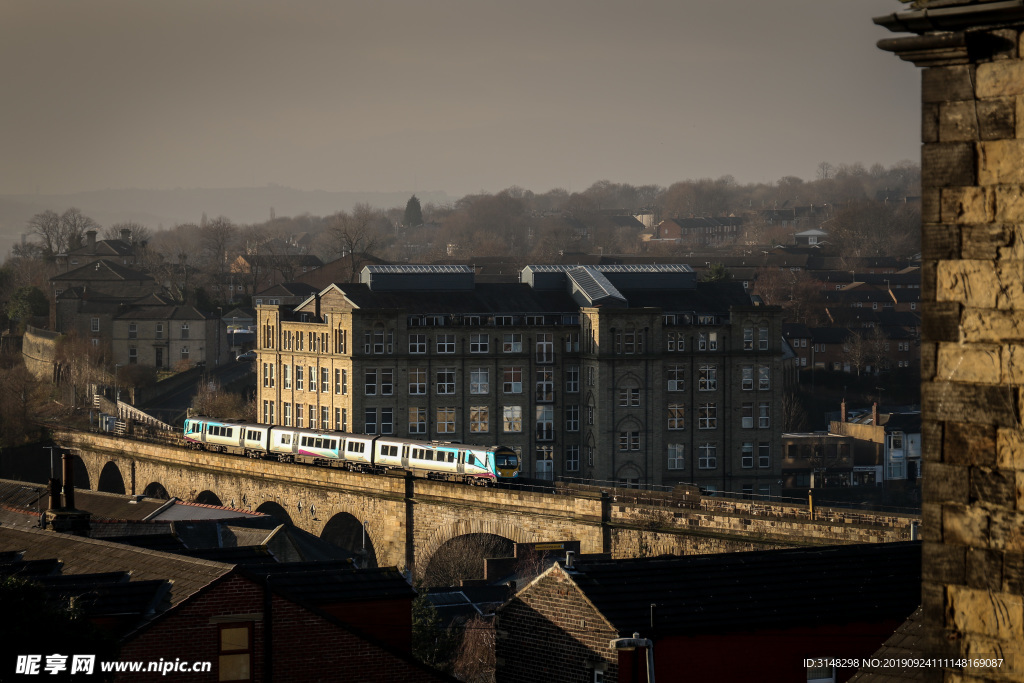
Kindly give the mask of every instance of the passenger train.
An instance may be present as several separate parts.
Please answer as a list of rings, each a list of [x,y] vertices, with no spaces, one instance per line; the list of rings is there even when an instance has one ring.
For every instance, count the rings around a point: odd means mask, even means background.
[[[260,458],[371,472],[390,470],[405,470],[421,476],[477,484],[487,484],[517,479],[520,469],[519,456],[510,448],[503,446],[480,446],[456,443],[407,440],[389,436],[378,436],[260,424],[196,416],[185,420],[183,436],[188,447]]]

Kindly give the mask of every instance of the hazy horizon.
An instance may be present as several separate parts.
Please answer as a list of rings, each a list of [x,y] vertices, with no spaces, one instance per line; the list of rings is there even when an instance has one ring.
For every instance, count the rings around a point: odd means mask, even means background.
[[[601,0],[503,4],[457,0],[339,3],[305,0],[287,6],[267,0],[60,3],[47,0],[6,5],[0,25],[0,78],[8,87],[0,115],[0,138],[6,161],[0,168],[0,195],[67,194],[105,189],[244,188],[273,186],[333,192],[443,192],[454,197],[520,186],[541,194],[555,187],[577,192],[600,180],[666,186],[681,179],[733,175],[739,183],[769,182],[790,174],[812,180],[819,162],[881,164],[918,159],[919,134],[917,69],[874,47],[888,32],[873,25],[870,18],[901,9],[895,0],[846,3],[805,0],[695,4]]]

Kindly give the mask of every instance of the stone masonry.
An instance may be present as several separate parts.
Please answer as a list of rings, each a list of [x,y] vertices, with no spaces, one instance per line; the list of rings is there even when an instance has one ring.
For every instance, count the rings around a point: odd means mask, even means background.
[[[884,40],[879,46],[922,68],[922,210],[924,255],[922,293],[924,308],[922,361],[924,492],[923,517],[923,615],[931,640],[921,657],[1000,657],[1003,665],[991,668],[948,666],[945,681],[1024,680],[1024,392],[1024,58],[1024,8],[1005,3],[945,1],[916,3],[915,9],[874,20],[894,31],[922,35]]]
[[[90,488],[99,489],[102,477],[120,477],[125,493],[138,495],[157,483],[170,495],[191,503],[209,491],[227,506],[252,510],[283,509],[298,527],[320,536],[338,519],[348,520],[358,532],[366,520],[369,545],[379,565],[404,567],[422,575],[434,553],[448,541],[466,534],[493,534],[517,543],[580,540],[582,553],[610,553],[614,558],[738,551],[806,545],[906,541],[916,517],[860,513],[816,507],[813,520],[807,506],[714,498],[702,500],[696,509],[618,500],[614,491],[584,490],[559,493],[477,487],[410,477],[374,475],[245,458],[83,432],[62,431],[54,434],[55,443],[81,457]]]

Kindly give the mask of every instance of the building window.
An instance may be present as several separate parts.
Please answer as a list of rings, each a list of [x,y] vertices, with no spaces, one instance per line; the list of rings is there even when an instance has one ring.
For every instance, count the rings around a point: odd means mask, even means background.
[[[759,390],[770,390],[770,366],[763,365],[758,367],[758,386]]]
[[[758,346],[759,350],[764,351],[769,350],[769,328],[766,326],[760,326],[758,333]]]
[[[370,435],[377,434],[377,408],[366,408],[364,413],[365,417],[364,422],[364,433]]]
[[[698,351],[717,351],[717,332],[700,332],[698,339]]]
[[[640,392],[639,388],[633,388],[627,387],[618,389],[618,405],[621,407],[638,407],[640,404]]]
[[[554,400],[553,395],[553,388],[554,370],[550,368],[541,368],[536,370],[535,400],[540,403],[551,402]]]
[[[518,353],[522,352],[522,335],[518,333],[503,334],[503,353]]]
[[[666,350],[669,352],[681,352],[685,351],[685,337],[683,332],[669,332],[666,336]]]
[[[522,406],[503,406],[503,431],[507,433],[520,433],[522,430]]]
[[[580,336],[578,332],[573,332],[566,335],[564,339],[565,352],[568,353],[579,352],[579,348]]]
[[[365,369],[364,395],[369,396],[376,395],[377,393],[378,372],[376,368]],[[311,372],[311,381],[310,385],[312,391],[314,386]]]
[[[383,354],[385,351],[385,330],[383,324],[378,324],[374,326],[373,333],[373,354]]]
[[[138,363],[138,349],[135,347],[130,347],[128,350],[128,362],[133,365]]]
[[[388,396],[394,394],[394,372],[393,368],[382,368],[380,371],[380,394]],[[326,368],[323,374],[324,381],[327,377]],[[322,389],[326,392],[326,383]]]
[[[685,367],[682,365],[670,365],[666,367],[667,385],[667,390],[671,392],[685,391]]]
[[[164,339],[164,327],[163,323],[156,323],[155,339]]]
[[[742,444],[741,457],[741,468],[753,468],[754,464],[754,446],[753,442],[745,442]]]
[[[580,463],[580,445],[569,445],[565,447],[565,470],[569,472],[575,472],[579,471]]]
[[[536,447],[535,454],[535,475],[538,479],[553,480],[553,455],[554,447],[550,445],[541,445]]]
[[[341,431],[345,428],[342,425],[342,408],[335,408],[335,431]]]
[[[535,350],[536,362],[545,364],[554,362],[554,354],[553,333],[538,333],[536,337],[535,346]]]
[[[699,450],[698,465],[699,469],[715,469],[717,466],[717,444],[705,442],[699,446]]]
[[[283,426],[291,426],[292,415],[291,413],[292,405],[288,402],[284,402],[282,408],[283,406]]]
[[[312,405],[308,405],[309,425],[309,429],[317,429],[317,415],[316,406]]]
[[[592,366],[587,366],[587,386],[594,386],[595,382],[595,368]]]
[[[438,354],[454,354],[456,345],[454,334],[438,334],[436,338],[436,350]]]
[[[330,369],[324,366],[321,370],[321,392],[325,393],[329,392],[330,384]],[[387,394],[393,393],[390,390],[381,392]],[[390,369],[383,372],[391,373]]]
[[[741,428],[754,428],[754,404],[751,402],[746,402],[742,404],[741,423]]]
[[[189,339],[189,323],[184,321],[181,325],[180,330],[181,334],[180,339]]]
[[[233,623],[231,624],[221,624],[219,629],[218,681],[250,681],[254,678],[252,672],[253,636],[251,623]]]
[[[580,371],[579,366],[568,366],[566,369],[566,378],[565,389],[567,393],[579,393]]]
[[[95,333],[100,331],[100,318],[91,318],[90,324],[90,328],[91,332]]]
[[[308,377],[309,385],[308,390],[311,392],[317,392],[317,379],[316,368],[312,366],[308,366]]]
[[[761,442],[758,446],[758,468],[771,468],[770,443]]]
[[[470,406],[470,432],[475,433],[485,433],[489,431],[489,408],[486,406]]]
[[[667,449],[667,468],[670,470],[679,470],[684,469],[685,444],[668,444]]]
[[[485,368],[473,368],[470,372],[471,377],[470,386],[470,393],[478,395],[489,394],[489,369]]]
[[[303,404],[297,403],[295,405],[295,421],[296,427],[300,428],[304,426],[304,411]]]
[[[536,437],[538,441],[550,441],[554,439],[554,426],[553,428],[554,413],[553,406],[536,406]]]
[[[507,367],[503,369],[503,392],[507,394],[522,394],[522,367]]]
[[[423,368],[410,368],[409,373],[409,382],[408,389],[410,395],[426,395],[426,370]]]
[[[189,360],[190,355],[189,346],[182,346],[180,352],[180,356],[181,360],[185,360],[185,361]]]
[[[380,410],[380,434],[389,435],[394,433],[394,409],[391,407],[382,407]],[[326,408],[324,408],[324,418],[326,418]],[[322,428],[326,429],[326,422]]]
[[[717,403],[704,403],[699,406],[698,415],[698,428],[704,430],[717,428]]]
[[[670,403],[668,406],[668,417],[667,428],[670,430],[683,430],[685,427],[685,409],[683,404],[679,403]]]
[[[283,389],[291,389],[292,385],[291,366],[286,364],[282,364],[282,369]]]
[[[743,350],[748,351],[753,350],[754,346],[754,329],[751,327],[743,327]]]
[[[595,411],[595,407],[592,405],[588,405],[587,410],[587,421],[588,425],[594,425]]]
[[[136,339],[138,335],[137,332],[137,323],[131,322],[128,326],[128,339]]]
[[[455,415],[456,409],[453,407],[439,407],[436,411],[436,416],[437,432],[440,434],[454,434],[456,425],[455,420]]]
[[[567,432],[578,432],[580,427],[580,405],[570,405],[565,407],[565,428]]]
[[[410,407],[408,412],[409,418],[409,430],[410,434],[426,434],[426,409],[422,407]]]
[[[619,434],[619,451],[640,450],[640,431],[621,431]]]
[[[409,354],[425,354],[427,343],[425,334],[409,334]]]
[[[342,394],[342,369],[336,368],[334,372],[335,390],[335,394],[340,395]]]
[[[436,374],[436,391],[438,395],[450,395],[455,393],[455,368],[440,368]]]
[[[704,364],[699,366],[698,391],[713,391],[717,390],[717,365]]]
[[[295,386],[296,390],[303,390],[303,381],[304,371],[303,366],[299,365],[295,365]]]
[[[470,339],[470,353],[487,353],[489,349],[489,335],[482,333],[472,333]]]
[[[749,391],[753,391],[753,380],[754,370],[753,366],[747,365],[741,367],[741,386],[742,390]]]
[[[759,407],[758,428],[770,428],[770,403],[766,402],[760,402]]]

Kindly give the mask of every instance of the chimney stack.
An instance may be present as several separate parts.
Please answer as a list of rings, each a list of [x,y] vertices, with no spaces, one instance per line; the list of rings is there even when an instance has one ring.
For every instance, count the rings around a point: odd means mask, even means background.
[[[126,242],[131,243],[131,229],[127,228],[122,228],[120,231],[120,236],[121,240]]]
[[[43,523],[46,530],[85,537],[89,536],[91,513],[75,509],[73,473],[74,456],[68,452],[62,455],[63,485],[64,499],[61,505],[61,482],[55,478],[51,478],[49,484],[49,508],[44,512]]]
[[[878,404],[876,401],[872,406],[872,424],[878,426]]]
[[[845,397],[841,403],[841,411],[840,422],[845,424],[847,420],[847,411]]]
[[[90,254],[95,254],[96,241],[96,237],[97,233],[96,230],[88,230],[86,233],[87,242],[87,246]]]
[[[73,456],[69,453],[63,453],[62,457],[64,508],[71,510],[75,510],[74,489],[73,462]]]

